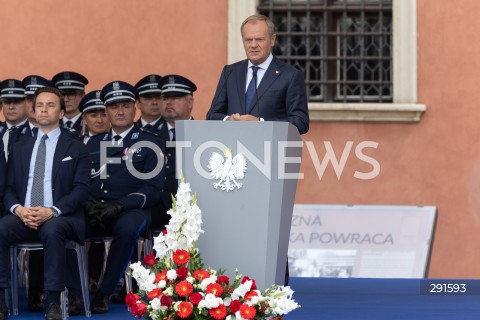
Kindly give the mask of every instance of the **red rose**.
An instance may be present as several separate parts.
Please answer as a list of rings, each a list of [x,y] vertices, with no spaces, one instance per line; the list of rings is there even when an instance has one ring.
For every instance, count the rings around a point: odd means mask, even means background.
[[[187,269],[189,268],[178,268],[176,271],[177,276],[180,281],[182,281],[186,279],[188,275],[189,270]]]
[[[188,302],[183,301],[178,305],[178,309],[177,314],[180,318],[185,319],[189,317],[192,313],[193,312],[193,308],[192,304]]]
[[[220,297],[223,293],[224,292],[223,288],[220,284],[216,283],[212,283],[208,285],[207,284],[206,293],[207,294],[213,294],[217,297]]]
[[[203,296],[198,292],[193,292],[189,297],[190,302],[195,305],[198,305],[199,303],[203,298]]]
[[[256,315],[256,309],[252,306],[246,305],[248,304],[243,304],[240,308],[240,315],[245,319],[254,319]]]
[[[222,283],[226,284],[224,285],[229,285],[229,277],[224,275],[221,275],[217,277],[217,282]]]
[[[160,302],[162,306],[166,306],[168,307],[172,304],[173,300],[171,297],[164,295],[162,295],[160,299]]]
[[[125,301],[127,306],[130,307],[134,304],[136,304],[136,301],[140,300],[140,296],[137,295],[131,292],[129,292],[126,297]]]
[[[163,229],[165,230],[162,230],[162,234],[165,235],[167,235],[168,232],[167,229]]]
[[[226,317],[227,313],[226,307],[222,304],[220,304],[219,307],[210,309],[209,311],[209,315],[213,318],[219,320],[223,319]]]
[[[143,302],[140,302],[136,303],[131,306],[130,307],[131,313],[137,317],[140,318],[147,312],[147,307]]]
[[[144,259],[144,263],[148,266],[152,267],[153,266],[157,263],[157,261],[154,254],[153,253],[145,255]]]
[[[242,284],[249,280],[253,281],[252,282],[251,290],[256,290],[257,288],[255,280],[248,277],[249,276],[244,276],[241,282]]]
[[[191,283],[187,281],[180,281],[175,287],[175,291],[178,295],[182,297],[186,297],[188,296],[192,293],[193,289],[193,287]]]
[[[241,305],[242,305],[240,301],[238,300],[232,300],[230,304],[230,309],[231,313],[235,313],[240,310]]]
[[[176,250],[173,254],[173,261],[178,265],[183,265],[187,264],[190,259],[190,255],[188,251],[180,249],[178,250]]]
[[[161,296],[162,294],[162,289],[158,288],[156,288],[154,289],[147,294],[148,299],[153,300],[155,298],[157,298]]]

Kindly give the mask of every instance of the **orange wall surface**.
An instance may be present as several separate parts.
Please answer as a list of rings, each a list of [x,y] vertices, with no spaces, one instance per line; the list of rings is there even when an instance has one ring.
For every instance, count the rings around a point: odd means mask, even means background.
[[[438,207],[438,218],[430,268],[429,277],[480,278],[480,214],[480,127],[478,123],[480,119],[479,90],[478,86],[480,74],[480,43],[478,39],[480,24],[477,16],[480,11],[480,1],[474,0],[418,0],[418,102],[427,105],[427,110],[418,124],[333,123],[314,123],[304,140],[313,140],[321,160],[325,152],[323,141],[331,141],[339,158],[347,141],[354,141],[354,145],[366,140],[376,141],[380,145],[375,149],[371,148],[366,153],[377,160],[381,167],[380,174],[372,180],[360,180],[353,178],[355,170],[367,172],[373,168],[357,158],[351,153],[342,177],[338,180],[330,165],[321,180],[316,176],[311,158],[305,150],[302,171],[306,173],[306,178],[299,183],[296,203],[349,204],[413,205],[433,205]]]
[[[420,122],[413,124],[320,122],[312,123],[309,133],[303,136],[304,141],[312,141],[321,161],[325,153],[324,141],[330,141],[339,158],[347,141],[354,141],[354,146],[363,141],[378,142],[378,147],[363,150],[366,154],[377,160],[381,168],[378,177],[370,180],[360,180],[353,177],[355,171],[369,172],[372,166],[356,158],[353,151],[349,154],[343,174],[338,179],[330,164],[321,178],[317,175],[310,156],[305,148],[301,171],[305,173],[305,178],[299,182],[296,203],[337,204],[431,205],[438,206],[439,213],[429,277],[480,277],[480,257],[477,253],[480,245],[480,145],[478,141],[480,112],[477,86],[480,73],[480,42],[477,41],[480,25],[477,15],[480,10],[480,0],[417,0],[418,21],[418,102],[427,105],[427,110]],[[123,80],[133,84],[148,73],[164,74],[175,73],[188,77],[197,84],[199,90],[195,93],[194,118],[203,119],[212,99],[219,75],[227,57],[227,0],[200,0],[144,0],[140,1],[86,0],[79,1],[31,0],[14,1],[0,0],[0,29],[2,36],[0,67],[0,79],[21,78],[31,73],[49,77],[60,71],[69,70],[81,72],[91,80],[86,91],[100,88],[109,81]]]
[[[85,91],[100,89],[109,81],[122,80],[134,84],[143,77],[153,73],[162,75],[179,74],[188,78],[196,84],[199,89],[194,94],[194,117],[204,119],[211,102],[222,67],[226,64],[227,50],[227,2],[223,0],[198,1],[194,0],[144,0],[140,1],[88,0],[61,1],[57,0],[26,0],[18,1],[0,0],[0,32],[2,36],[0,51],[0,80],[11,78],[23,79],[26,75],[36,74],[49,78],[60,71],[76,71],[86,76],[90,82]]]

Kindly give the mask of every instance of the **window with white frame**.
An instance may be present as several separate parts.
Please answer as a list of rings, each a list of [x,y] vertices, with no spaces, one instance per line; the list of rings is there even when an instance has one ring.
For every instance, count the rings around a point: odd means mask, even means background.
[[[277,57],[303,71],[305,76],[309,101],[318,102],[391,102],[393,97],[392,74],[392,0],[260,0],[257,8],[259,13],[269,16],[276,26],[277,42],[274,52]]]

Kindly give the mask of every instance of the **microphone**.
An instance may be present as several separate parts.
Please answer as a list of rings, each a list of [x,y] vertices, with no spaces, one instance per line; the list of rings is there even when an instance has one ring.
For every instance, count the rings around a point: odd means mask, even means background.
[[[229,77],[233,71],[230,67],[227,67],[225,73],[224,79],[225,77],[225,79],[220,89],[214,97],[214,98],[212,101],[211,107],[207,113],[206,118],[208,121],[211,113],[212,113],[212,109],[213,109],[215,105],[218,101],[217,101],[223,92],[225,88]],[[228,105],[225,111],[226,114],[228,110]]]

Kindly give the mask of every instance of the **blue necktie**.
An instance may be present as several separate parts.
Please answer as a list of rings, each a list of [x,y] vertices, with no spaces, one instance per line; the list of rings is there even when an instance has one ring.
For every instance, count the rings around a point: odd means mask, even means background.
[[[257,70],[258,72],[259,67],[255,66],[252,66],[252,78],[247,88],[247,90],[245,94],[245,112],[248,113],[249,107],[255,94],[257,79],[256,80],[257,74]]]

